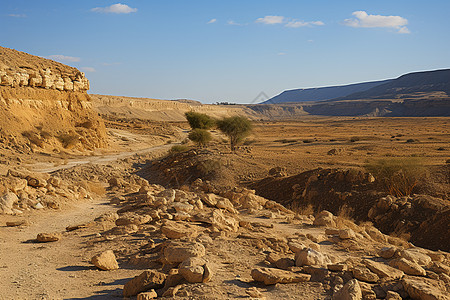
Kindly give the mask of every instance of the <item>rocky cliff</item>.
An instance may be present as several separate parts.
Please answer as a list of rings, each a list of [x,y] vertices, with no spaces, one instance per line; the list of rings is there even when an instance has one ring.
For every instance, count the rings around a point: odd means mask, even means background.
[[[89,82],[83,73],[76,69],[53,61],[7,48],[0,47],[0,146],[7,149],[13,149],[25,152],[37,150],[41,151],[58,152],[62,150],[75,149],[81,150],[102,147],[106,144],[106,131],[103,123],[96,113],[92,110],[92,103],[90,97],[86,92],[89,88]]]

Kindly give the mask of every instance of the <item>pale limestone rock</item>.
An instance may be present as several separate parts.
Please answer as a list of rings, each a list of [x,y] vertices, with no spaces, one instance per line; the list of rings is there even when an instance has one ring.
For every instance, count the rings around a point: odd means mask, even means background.
[[[256,281],[262,282],[266,285],[271,285],[279,283],[293,283],[309,281],[311,277],[310,275],[306,274],[292,273],[294,272],[287,271],[271,268],[258,268],[252,270],[251,273],[252,278]]]
[[[13,214],[13,205],[19,201],[17,195],[11,192],[7,192],[0,197],[0,213],[9,214]]]
[[[98,268],[102,270],[115,270],[119,268],[114,252],[112,250],[108,250],[98,254],[91,258],[91,263],[95,265]]]
[[[339,238],[342,239],[354,239],[356,237],[354,231],[351,229],[341,229],[343,230],[339,230]]]
[[[180,263],[191,257],[203,257],[205,254],[205,248],[202,244],[195,242],[171,242],[167,244],[163,250],[163,256],[164,260],[168,263]]]
[[[397,293],[393,291],[387,291],[385,300],[402,300],[402,297]]]
[[[54,83],[55,89],[62,91],[64,90],[64,81],[60,76],[56,76]]]
[[[366,259],[364,259],[363,262],[370,270],[379,276],[383,278],[386,278],[392,280],[396,279],[400,279],[404,276],[404,272],[395,268],[389,266],[385,264]]]
[[[161,228],[161,232],[165,235],[170,239],[178,239],[184,237],[194,237],[198,235],[198,231],[197,231],[196,227],[193,226],[184,222],[179,222],[167,220]]]
[[[67,91],[73,91],[74,87],[72,80],[68,77],[64,77],[63,79],[64,83],[64,90]]]
[[[430,263],[432,262],[431,257],[424,253],[420,250],[416,248],[412,249],[409,249],[401,251],[398,254],[399,257],[404,258],[406,259],[422,266],[426,266]]]
[[[300,267],[302,266],[315,265],[320,266],[326,264],[327,260],[325,256],[321,253],[313,249],[309,248],[305,248],[298,252],[297,252],[295,256],[296,266]]]
[[[379,276],[376,274],[372,272],[367,268],[362,266],[357,266],[351,269],[354,277],[355,278],[361,281],[369,282],[374,283],[378,281],[379,280]]]
[[[443,291],[434,285],[432,280],[424,278],[405,277],[402,281],[403,286],[405,290],[412,299],[429,300],[449,300],[450,296],[444,291]]]
[[[245,290],[246,294],[247,294],[252,298],[261,299],[265,299],[265,297],[256,287],[252,287]]]
[[[206,267],[207,263],[203,258],[197,257],[190,257],[181,263],[179,267],[179,273],[190,283],[198,283],[210,281],[212,274],[210,266]]]
[[[398,269],[409,275],[420,276],[424,276],[426,275],[426,271],[419,265],[415,263],[404,258],[399,258],[401,259],[395,259],[389,262],[389,265]]]
[[[332,299],[335,300],[361,300],[362,298],[362,293],[358,280],[354,279],[353,279],[349,281],[338,291],[338,292],[333,295]]]
[[[379,255],[382,257],[386,259],[389,259],[393,257],[398,250],[396,247],[384,247],[380,250]]]

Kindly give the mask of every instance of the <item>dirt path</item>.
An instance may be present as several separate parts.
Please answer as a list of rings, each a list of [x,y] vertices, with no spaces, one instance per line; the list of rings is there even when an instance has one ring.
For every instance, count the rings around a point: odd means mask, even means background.
[[[32,241],[39,232],[65,232],[66,226],[90,221],[103,213],[112,211],[115,209],[103,201],[90,201],[76,204],[66,209],[59,211],[44,211],[21,217],[1,216],[0,239],[0,276],[1,288],[0,299],[107,299],[119,295],[123,283],[120,279],[132,277],[136,274],[131,270],[121,270],[106,272],[98,271],[89,264],[85,249],[83,249],[83,235],[74,233],[64,233],[60,241],[52,243],[36,243]],[[3,226],[7,219],[26,219],[30,222],[30,226],[18,227],[7,227]]]

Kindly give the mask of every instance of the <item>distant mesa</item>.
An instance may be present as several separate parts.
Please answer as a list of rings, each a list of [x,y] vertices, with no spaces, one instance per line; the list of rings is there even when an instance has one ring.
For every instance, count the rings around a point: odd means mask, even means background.
[[[450,97],[450,69],[443,69],[432,71],[416,72],[407,74],[394,79],[361,83],[346,85],[317,88],[299,89],[285,91],[278,95],[262,103],[263,104],[270,104],[298,102],[325,101],[357,100],[362,99],[396,99],[432,93],[438,93],[443,97]]]

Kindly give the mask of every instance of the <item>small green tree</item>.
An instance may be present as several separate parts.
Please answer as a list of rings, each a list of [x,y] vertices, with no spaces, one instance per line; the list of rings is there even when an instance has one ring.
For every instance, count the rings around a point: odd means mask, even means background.
[[[209,129],[215,126],[215,120],[206,114],[191,111],[185,113],[185,116],[189,124],[192,129]]]
[[[212,138],[211,133],[204,129],[202,129],[196,128],[198,129],[194,129],[189,133],[188,138],[197,144],[198,146],[203,147],[207,145],[211,140]]]
[[[224,118],[220,120],[216,121],[217,126],[219,130],[229,137],[230,144],[231,150],[234,151],[237,144],[243,140],[252,130],[252,124],[250,120],[245,117],[239,116],[234,116],[232,117]]]

